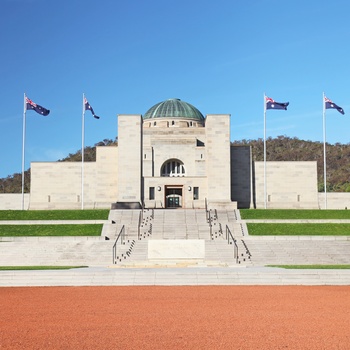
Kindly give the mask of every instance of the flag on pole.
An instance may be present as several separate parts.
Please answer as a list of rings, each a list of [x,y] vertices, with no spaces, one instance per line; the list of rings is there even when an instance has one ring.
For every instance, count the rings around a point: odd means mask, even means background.
[[[47,116],[50,112],[51,111],[35,103],[31,100],[29,98],[25,97],[26,106],[26,110],[33,110],[37,112],[39,114],[44,115],[42,116]]]
[[[87,110],[91,111],[91,112],[94,117],[94,118],[99,119],[100,117],[96,115],[93,109],[85,97],[84,98],[84,107],[85,111]]]
[[[325,109],[337,109],[338,112],[344,115],[345,113],[343,109],[344,108],[342,108],[336,104],[334,103],[329,99],[325,96],[324,97]]]
[[[264,94],[264,208],[267,209],[267,191],[266,176],[267,178],[266,171],[266,111],[269,109],[287,110],[288,104],[289,106],[289,102],[285,102],[283,103],[274,101],[272,98],[268,97]]]
[[[265,97],[266,109],[278,109],[287,110],[288,104],[289,106],[289,102],[282,103],[274,101],[273,99],[266,96]]]

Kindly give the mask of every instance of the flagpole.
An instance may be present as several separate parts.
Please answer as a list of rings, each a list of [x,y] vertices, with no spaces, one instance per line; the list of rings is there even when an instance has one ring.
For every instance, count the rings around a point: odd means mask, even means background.
[[[23,117],[22,144],[22,200],[21,209],[24,210],[24,177],[25,159],[25,144],[26,126],[26,95],[24,92],[24,106]]]
[[[264,92],[264,208],[267,209],[267,193],[266,176],[266,96]]]
[[[326,118],[325,99],[325,95],[323,91],[323,137],[324,143],[323,147],[324,153],[324,184],[325,202],[325,209],[327,209],[327,183],[326,164]]]
[[[81,152],[82,156],[81,173],[81,208],[83,211],[84,207],[84,128],[85,120],[84,122],[85,116],[84,100],[85,96],[83,92],[83,96],[82,115],[82,148]]]

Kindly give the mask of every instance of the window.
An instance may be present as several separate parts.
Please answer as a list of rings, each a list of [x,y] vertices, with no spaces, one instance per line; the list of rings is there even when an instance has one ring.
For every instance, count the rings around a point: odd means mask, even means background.
[[[199,198],[199,187],[193,187],[193,200],[198,200]]]
[[[161,170],[161,176],[177,177],[184,176],[185,176],[185,170],[184,166],[182,162],[178,160],[170,160],[166,162],[165,162],[162,167]]]
[[[155,198],[155,188],[153,187],[149,187],[149,198],[150,200],[154,200]]]

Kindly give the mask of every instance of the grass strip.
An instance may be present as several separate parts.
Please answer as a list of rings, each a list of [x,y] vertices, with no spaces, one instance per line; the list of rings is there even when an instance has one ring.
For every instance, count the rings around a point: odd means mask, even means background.
[[[247,226],[250,235],[261,236],[281,236],[285,235],[296,236],[346,236],[350,235],[350,224],[326,223],[322,223],[318,224],[310,223],[305,224],[301,223],[248,223]]]
[[[350,265],[265,265],[268,267],[275,267],[287,269],[350,269]]]
[[[254,210],[250,209],[240,209],[241,219],[266,219],[275,220],[279,219],[283,220],[292,219],[311,219],[318,220],[327,219],[350,219],[350,210],[309,210],[287,209],[258,209]]]
[[[0,266],[0,271],[15,270],[62,270],[80,268],[87,268],[87,266]]]
[[[61,225],[0,225],[0,237],[16,237],[57,236],[99,236],[101,235],[103,224],[81,224],[77,225],[73,224],[63,224]]]
[[[107,209],[100,209],[98,210],[0,210],[0,220],[108,220],[109,210]]]

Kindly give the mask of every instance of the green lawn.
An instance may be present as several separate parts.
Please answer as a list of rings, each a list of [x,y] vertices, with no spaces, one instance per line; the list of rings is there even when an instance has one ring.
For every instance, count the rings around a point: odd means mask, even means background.
[[[108,220],[109,211],[107,208],[102,210],[26,210],[0,210],[0,220]]]
[[[241,209],[240,212],[242,219],[276,219],[274,220],[281,219],[350,219],[350,210],[315,210],[279,209]]]
[[[63,224],[61,225],[0,225],[0,237],[15,236],[81,236],[99,236],[101,235],[103,224],[81,224],[77,225],[71,224]]]
[[[350,224],[337,224],[339,223],[325,224],[322,223],[318,224],[310,223],[304,224],[294,223],[247,223],[248,230],[250,235],[257,235],[255,236],[264,235],[274,236],[283,235],[291,235],[295,236],[304,235],[318,235],[322,236],[326,235],[333,236],[346,236],[350,235]]]
[[[266,265],[269,267],[276,267],[288,269],[350,269],[350,265]]]

